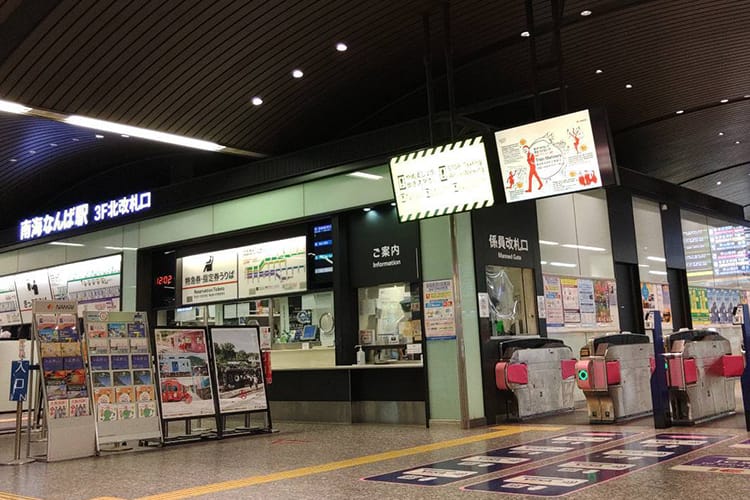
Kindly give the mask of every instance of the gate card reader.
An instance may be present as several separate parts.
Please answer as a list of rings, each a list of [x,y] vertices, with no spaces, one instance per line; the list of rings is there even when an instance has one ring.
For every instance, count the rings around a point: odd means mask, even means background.
[[[650,414],[652,410],[650,390],[650,378],[656,368],[649,337],[643,334],[623,333],[615,333],[596,337],[589,340],[586,346],[581,349],[581,359],[576,364],[576,382],[586,398],[590,423],[611,423]]]
[[[533,336],[491,337],[499,345],[499,360],[495,366],[495,380],[497,389],[503,393],[508,403],[508,418],[520,420],[532,417],[574,411],[573,393],[575,360],[571,349],[560,340]]]
[[[744,369],[744,358],[740,355],[732,355],[730,342],[715,331],[707,330],[688,330],[675,333],[665,337],[665,352],[670,404],[673,423],[688,425],[735,413],[735,387],[737,378],[741,376]]]

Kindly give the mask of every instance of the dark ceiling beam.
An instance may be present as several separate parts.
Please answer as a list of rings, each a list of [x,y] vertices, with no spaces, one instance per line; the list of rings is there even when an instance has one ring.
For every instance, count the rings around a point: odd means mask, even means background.
[[[677,183],[678,185],[682,186],[691,182],[702,179],[709,176],[731,170],[737,168],[750,165],[750,161],[743,162],[723,167],[713,170]]]

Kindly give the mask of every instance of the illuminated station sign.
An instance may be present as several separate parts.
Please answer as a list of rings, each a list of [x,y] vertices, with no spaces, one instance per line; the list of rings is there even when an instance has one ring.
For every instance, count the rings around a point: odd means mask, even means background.
[[[22,220],[19,224],[19,241],[26,241],[38,238],[62,233],[74,229],[84,228],[90,225],[106,221],[119,219],[123,217],[141,212],[150,208],[152,203],[151,191],[129,195],[95,204],[83,203],[54,212]]]

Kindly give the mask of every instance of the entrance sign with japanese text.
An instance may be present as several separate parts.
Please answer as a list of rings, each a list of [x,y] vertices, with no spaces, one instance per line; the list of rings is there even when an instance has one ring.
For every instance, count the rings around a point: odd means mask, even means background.
[[[391,174],[400,222],[444,215],[493,205],[494,201],[485,147],[482,136],[471,139],[395,157],[390,160]]]
[[[27,241],[42,237],[65,232],[70,230],[83,228],[93,224],[116,219],[146,210],[151,207],[151,192],[143,192],[129,195],[95,204],[83,203],[60,210],[22,220],[19,224],[19,241]]]
[[[569,114],[497,132],[495,136],[500,162],[503,186],[507,203],[557,195],[600,187],[608,183],[601,175],[608,176],[612,169],[606,137],[595,138],[589,110]]]

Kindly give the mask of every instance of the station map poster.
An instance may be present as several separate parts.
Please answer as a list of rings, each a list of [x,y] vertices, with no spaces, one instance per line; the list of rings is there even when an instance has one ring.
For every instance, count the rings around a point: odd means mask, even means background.
[[[391,176],[400,220],[402,222],[444,215],[493,205],[494,201],[485,146],[482,136],[391,158],[390,163]]]
[[[173,329],[154,329],[159,376],[159,390],[161,401],[163,419],[174,419],[215,415],[213,392],[209,370],[206,333],[204,329],[177,328]]]
[[[240,298],[274,295],[307,290],[307,267],[306,236],[299,236],[280,240],[271,241],[248,246],[237,249],[239,265],[239,294]]]
[[[211,328],[211,335],[221,413],[226,413],[261,410],[267,410],[267,402],[262,363],[258,327],[243,327],[241,328]]]
[[[38,300],[48,301],[53,299],[47,271],[47,269],[18,274],[14,276],[15,283],[19,301],[22,320],[23,324],[30,324],[32,321],[32,311],[33,301]]]
[[[83,315],[83,310],[110,311],[119,311],[120,307],[122,255],[113,255],[111,256],[49,268],[48,273],[52,293],[55,300],[72,300],[78,302],[78,315]]]
[[[182,305],[188,305],[237,299],[237,249],[230,249],[189,256],[181,258],[181,283]]]
[[[21,324],[21,314],[15,287],[15,283],[12,277],[0,278],[0,326]]]
[[[588,109],[569,114],[497,132],[495,136],[501,169],[503,186],[507,203],[563,194],[600,187],[611,182],[609,177],[614,177],[606,130],[595,139],[591,116]]]

